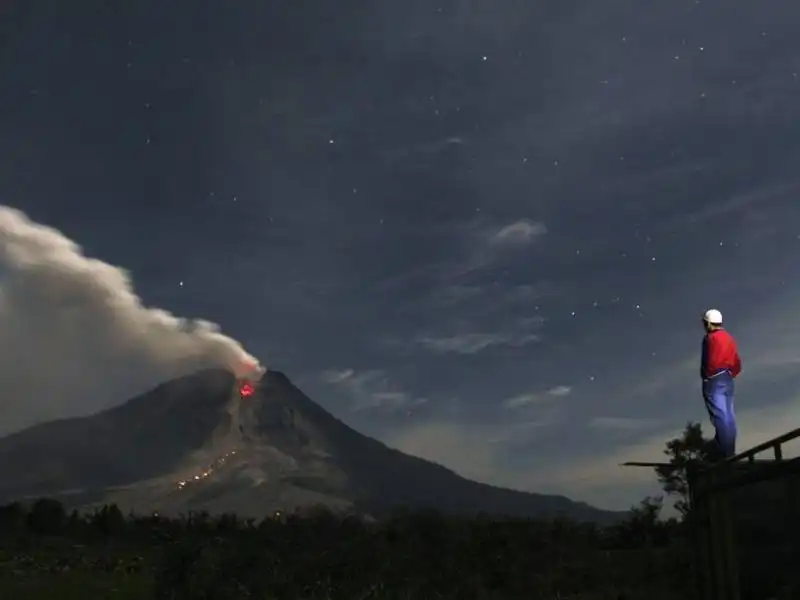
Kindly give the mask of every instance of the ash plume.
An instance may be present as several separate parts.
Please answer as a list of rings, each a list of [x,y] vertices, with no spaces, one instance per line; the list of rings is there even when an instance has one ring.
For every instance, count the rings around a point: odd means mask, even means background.
[[[0,204],[0,393],[0,435],[40,421],[87,414],[115,405],[167,379],[208,367],[228,367],[244,378],[264,371],[258,360],[246,352],[239,342],[221,333],[217,325],[206,321],[181,319],[164,310],[146,307],[135,293],[127,271],[84,255],[80,246],[55,229],[32,221],[23,212]]]

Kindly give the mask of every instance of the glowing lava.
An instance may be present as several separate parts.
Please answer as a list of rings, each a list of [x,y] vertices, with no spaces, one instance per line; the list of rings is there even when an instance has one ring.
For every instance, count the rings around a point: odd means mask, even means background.
[[[240,385],[239,391],[242,398],[247,398],[253,395],[255,391],[254,386],[249,383],[245,382]]]

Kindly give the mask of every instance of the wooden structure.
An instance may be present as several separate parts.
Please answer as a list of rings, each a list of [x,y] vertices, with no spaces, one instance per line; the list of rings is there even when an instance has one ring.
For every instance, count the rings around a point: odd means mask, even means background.
[[[699,598],[706,600],[765,600],[800,597],[800,463],[800,458],[784,459],[783,445],[800,437],[800,428],[763,443],[722,462],[712,463],[694,463],[687,467],[691,509],[688,523],[694,538],[695,564]],[[671,464],[632,462],[623,466],[678,468]]]

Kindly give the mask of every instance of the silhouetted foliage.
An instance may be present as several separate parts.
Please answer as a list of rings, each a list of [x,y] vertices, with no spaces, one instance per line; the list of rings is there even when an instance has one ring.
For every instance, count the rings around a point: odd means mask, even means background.
[[[66,512],[62,504],[58,501],[46,498],[42,498],[35,502],[27,516],[27,524],[29,529],[36,534],[55,535],[60,534],[66,522]]]
[[[26,525],[26,521],[28,513],[20,502],[15,502],[10,504],[0,507],[0,533],[7,535],[23,531]]]
[[[689,491],[686,468],[690,463],[710,460],[713,456],[711,441],[703,437],[702,427],[699,423],[688,422],[681,436],[667,442],[664,452],[669,458],[670,467],[655,467],[658,479],[666,493],[676,497],[675,508],[684,517],[689,513]]]
[[[102,536],[109,537],[121,533],[126,524],[125,519],[122,513],[116,505],[106,505],[88,517],[90,526],[97,530]]]
[[[663,497],[646,497],[638,506],[632,507],[629,517],[615,528],[618,538],[618,543],[624,547],[633,548],[664,547],[669,545],[673,540],[679,524],[675,518],[664,520],[660,519],[663,506]]]
[[[230,514],[214,516],[201,512],[175,517],[125,515],[115,506],[106,506],[90,514],[68,514],[58,502],[43,498],[27,508],[18,504],[0,508],[0,530],[19,533],[2,539],[2,554],[12,557],[16,572],[29,572],[31,582],[47,573],[63,582],[66,573],[86,572],[113,578],[115,589],[139,585],[140,594],[126,597],[184,600],[254,598],[269,600],[445,598],[617,600],[643,598],[666,600],[685,598],[689,556],[677,522],[660,520],[661,499],[648,498],[632,510],[628,519],[609,528],[561,519],[536,521],[479,515],[473,519],[448,517],[435,511],[398,511],[384,521],[370,521],[354,515],[338,515],[322,506],[288,514],[275,513],[257,522]],[[0,561],[0,594],[19,598],[2,588],[4,562]],[[44,553],[42,542],[29,543],[36,539],[49,541],[50,554]]]

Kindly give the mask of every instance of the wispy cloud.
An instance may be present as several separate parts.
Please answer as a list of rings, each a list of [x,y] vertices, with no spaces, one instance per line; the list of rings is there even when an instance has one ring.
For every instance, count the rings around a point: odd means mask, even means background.
[[[498,281],[496,272],[488,269],[499,266],[502,261],[514,257],[548,232],[545,224],[525,219],[502,225],[479,220],[453,225],[443,231],[439,230],[432,233],[447,249],[439,259],[419,264],[383,279],[377,287],[384,292],[403,290],[416,286],[424,286],[429,290],[428,294],[420,297],[416,303],[424,304],[426,309],[449,307],[466,302],[479,302],[498,307],[523,301],[530,301],[558,293],[551,282],[540,280],[532,282],[512,282]]]
[[[558,291],[551,282],[544,281],[528,284],[511,284],[496,280],[488,284],[472,283],[468,284],[458,283],[437,288],[426,298],[421,299],[419,306],[427,311],[434,309],[444,309],[458,307],[460,314],[467,314],[471,317],[506,314],[524,306],[527,312],[535,308],[539,303],[558,295]]]
[[[568,386],[557,386],[543,392],[532,392],[513,396],[503,401],[503,407],[510,409],[516,409],[534,405],[538,405],[544,402],[551,401],[555,398],[563,397],[568,395],[572,392],[572,388]]]
[[[529,317],[521,319],[517,319],[507,325],[495,327],[493,331],[459,331],[443,333],[426,333],[418,335],[414,340],[415,343],[424,347],[433,352],[443,354],[452,354],[473,355],[494,347],[503,347],[520,348],[542,340],[540,331],[545,322],[543,317]]]
[[[443,286],[433,290],[427,304],[442,308],[468,302],[480,302],[481,306],[487,306],[492,310],[497,310],[521,303],[544,299],[556,295],[556,289],[550,282],[542,281],[533,284],[507,284],[495,283],[488,285],[468,284],[458,283]]]
[[[353,412],[369,410],[382,410],[390,412],[401,410],[408,410],[426,403],[426,398],[416,397],[397,388],[390,380],[386,373],[381,370],[369,370],[358,372],[353,369],[327,370],[321,375],[324,382],[341,388],[353,400],[350,408]]]
[[[473,355],[492,347],[505,346],[518,348],[541,340],[538,333],[463,333],[450,336],[438,337],[424,336],[418,337],[417,342],[430,350],[439,353],[452,353],[468,355]]]
[[[526,219],[520,219],[502,226],[490,225],[479,222],[469,227],[469,233],[466,238],[467,252],[465,259],[451,272],[454,278],[471,273],[495,264],[512,254],[517,253],[530,246],[548,233],[548,229],[544,223]]]
[[[528,244],[547,234],[548,230],[544,223],[522,219],[507,225],[492,234],[489,240],[490,245],[495,246],[523,246]]]
[[[545,398],[541,393],[527,393],[525,394],[515,395],[503,401],[503,406],[509,409],[514,409],[539,403]]]
[[[552,396],[561,397],[569,395],[572,391],[571,387],[561,385],[563,386],[557,386],[548,390],[548,394]]]
[[[323,381],[330,384],[339,384],[345,382],[352,381],[356,375],[354,369],[344,369],[342,370],[331,370],[325,371],[322,375]]]
[[[466,144],[466,138],[459,136],[452,136],[447,138],[429,143],[422,146],[417,150],[420,152],[426,153],[437,152],[451,146],[461,146]]]
[[[387,163],[395,164],[399,161],[404,160],[408,165],[408,161],[419,155],[429,155],[444,151],[452,147],[466,146],[470,141],[465,137],[458,135],[432,140],[412,145],[398,149],[388,149],[381,153]]]

